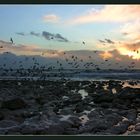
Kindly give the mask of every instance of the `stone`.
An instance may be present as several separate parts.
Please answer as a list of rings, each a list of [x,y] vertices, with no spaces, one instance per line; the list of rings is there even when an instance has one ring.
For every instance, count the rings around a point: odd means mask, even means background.
[[[0,112],[0,121],[4,119],[4,117],[3,113]]]
[[[135,130],[140,132],[140,123],[137,123],[135,126]]]
[[[2,108],[6,108],[12,110],[21,109],[26,107],[27,105],[23,99],[19,98],[13,98],[15,99],[7,100],[2,102]]]
[[[0,128],[8,128],[16,126],[18,126],[19,123],[15,121],[11,120],[3,120],[1,121],[0,122]]]

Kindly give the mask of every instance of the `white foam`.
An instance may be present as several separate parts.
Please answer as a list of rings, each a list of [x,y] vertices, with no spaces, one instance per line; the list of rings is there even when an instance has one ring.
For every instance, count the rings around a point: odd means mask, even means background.
[[[82,89],[77,92],[80,94],[81,94],[83,100],[87,95],[88,97],[88,93],[83,89]]]
[[[62,118],[60,118],[60,121],[64,121],[68,120],[71,116],[72,115],[61,115]]]

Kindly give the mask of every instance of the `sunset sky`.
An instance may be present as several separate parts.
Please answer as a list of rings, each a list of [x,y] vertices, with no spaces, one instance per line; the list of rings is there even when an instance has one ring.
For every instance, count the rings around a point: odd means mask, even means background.
[[[4,52],[9,50],[17,54],[37,54],[43,50],[56,50],[60,51],[79,50],[98,50],[103,52],[99,55],[102,57],[112,57],[112,54],[108,51],[116,50],[122,55],[127,55],[134,59],[140,59],[140,5],[21,5],[0,5],[0,44],[4,47],[0,49],[0,53]],[[10,44],[10,38],[12,37],[14,44]],[[85,44],[82,44],[84,40]]]

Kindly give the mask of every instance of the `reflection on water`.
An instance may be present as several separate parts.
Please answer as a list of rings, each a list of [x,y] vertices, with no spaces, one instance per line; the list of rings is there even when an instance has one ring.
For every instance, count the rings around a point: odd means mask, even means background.
[[[125,83],[124,81],[123,87],[127,87],[136,88],[140,88],[140,81],[135,82],[137,81],[135,81],[133,85],[128,82],[130,81],[126,81]]]
[[[82,89],[77,92],[80,94],[81,94],[83,100],[87,95],[88,97],[88,93],[83,89]]]

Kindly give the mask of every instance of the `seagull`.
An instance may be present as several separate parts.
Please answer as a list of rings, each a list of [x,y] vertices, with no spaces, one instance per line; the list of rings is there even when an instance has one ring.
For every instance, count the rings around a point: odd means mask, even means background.
[[[85,44],[84,40],[82,43],[85,45]]]
[[[13,45],[13,39],[11,37],[10,40],[12,43]]]

